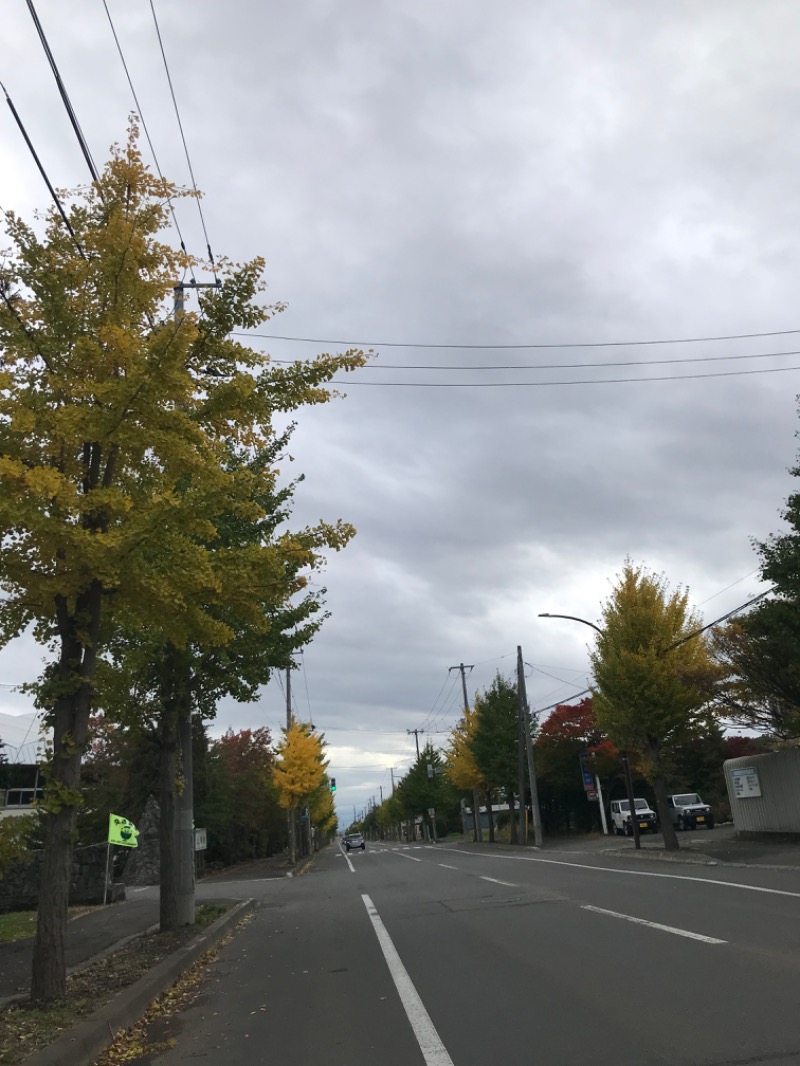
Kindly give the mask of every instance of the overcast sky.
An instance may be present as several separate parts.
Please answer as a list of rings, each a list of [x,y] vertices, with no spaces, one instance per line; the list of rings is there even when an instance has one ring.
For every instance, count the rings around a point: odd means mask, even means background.
[[[469,695],[514,669],[517,644],[522,644],[533,708],[564,700],[587,685],[588,628],[536,616],[544,610],[594,619],[626,555],[686,586],[708,622],[761,591],[752,541],[778,530],[796,453],[800,333],[701,343],[575,346],[797,330],[800,72],[796,55],[800,8],[793,0],[677,0],[659,5],[628,0],[436,0],[305,0],[268,5],[240,0],[154,0],[213,251],[237,259],[265,256],[271,297],[290,306],[263,331],[308,341],[256,339],[276,360],[303,357],[361,342],[375,347],[379,357],[347,381],[347,398],[299,414],[292,472],[307,475],[295,499],[297,524],[343,517],[359,529],[350,548],[331,558],[323,579],[332,616],[293,677],[296,712],[325,732],[344,822],[408,768],[417,727],[439,745],[460,714],[459,662],[470,664]],[[123,140],[132,98],[101,0],[38,0],[37,10],[92,153],[100,165],[111,142]],[[0,75],[55,186],[86,184],[88,174],[24,0],[4,4]],[[183,185],[190,180],[148,2],[108,2],[163,172]],[[0,206],[26,215],[47,204],[47,193],[9,111],[0,117]],[[213,730],[279,726],[285,718],[283,690],[273,681],[258,705],[223,705]],[[22,639],[0,654],[0,683],[13,686],[39,674],[42,651]],[[196,208],[184,202],[178,216],[190,252],[205,250]],[[0,709],[13,714],[30,708],[25,697],[3,686]]]

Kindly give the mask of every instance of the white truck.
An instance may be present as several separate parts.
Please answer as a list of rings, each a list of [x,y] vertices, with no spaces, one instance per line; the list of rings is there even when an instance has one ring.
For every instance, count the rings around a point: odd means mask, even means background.
[[[610,805],[610,817],[613,833],[617,835],[633,836],[633,828],[629,811],[630,805],[627,799],[612,801]],[[634,798],[634,805],[637,824],[640,832],[650,831],[655,834],[658,830],[656,813],[652,810],[647,800],[640,798]]]
[[[704,803],[697,793],[690,793],[686,794],[677,794],[667,797],[673,824],[680,830],[694,829],[701,827],[712,829],[714,825],[713,814],[710,807]]]

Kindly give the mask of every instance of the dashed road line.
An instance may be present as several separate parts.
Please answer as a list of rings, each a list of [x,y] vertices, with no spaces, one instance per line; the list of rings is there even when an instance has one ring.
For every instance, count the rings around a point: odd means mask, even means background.
[[[590,905],[582,905],[581,909],[591,912],[621,919],[632,923],[645,926],[659,931],[666,932],[712,945],[719,945],[727,943],[727,941],[659,923]]]

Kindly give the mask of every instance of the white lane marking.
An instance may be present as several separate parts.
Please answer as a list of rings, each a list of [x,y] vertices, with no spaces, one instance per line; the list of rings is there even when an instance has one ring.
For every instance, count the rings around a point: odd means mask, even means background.
[[[348,854],[343,853],[348,866],[351,873],[355,874],[355,869],[350,859]]]
[[[398,852],[399,857],[403,857],[412,861],[421,862],[423,861],[419,858],[408,855],[403,852]]]
[[[452,870],[458,870],[459,868],[454,866],[442,863],[437,864],[441,867]]]
[[[392,978],[423,1056],[426,1066],[453,1066],[452,1060],[440,1038],[397,952],[385,926],[369,896],[362,893],[362,899],[377,936]]]
[[[500,880],[486,876],[481,876],[480,879],[490,882],[509,887],[518,887],[520,885]]]
[[[800,898],[800,892],[776,889],[706,878],[675,874],[645,871],[636,871],[527,856],[508,855],[486,852],[483,857],[495,858],[505,860],[542,863],[622,875],[688,881],[695,884],[714,885],[795,898]],[[464,851],[456,848],[441,848],[460,854],[476,857],[476,853]]]
[[[646,926],[658,930],[714,945],[725,944],[727,941],[678,928],[609,910],[589,905],[583,905],[580,909],[625,920],[632,923]]]

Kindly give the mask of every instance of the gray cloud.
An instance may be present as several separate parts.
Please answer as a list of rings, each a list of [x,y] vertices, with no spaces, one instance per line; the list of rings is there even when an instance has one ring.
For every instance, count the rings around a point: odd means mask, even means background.
[[[362,0],[274,6],[199,1],[188,19],[182,4],[160,0],[158,10],[215,253],[239,258],[266,255],[271,296],[290,304],[265,332],[310,337],[451,344],[555,343],[714,335],[795,328],[798,208],[795,187],[800,141],[795,122],[800,87],[794,50],[800,12],[778,0],[647,4],[507,0],[499,11],[478,3]],[[800,366],[800,356],[737,362],[528,370],[522,366],[687,358],[800,350],[792,336],[711,344],[537,351],[383,348],[376,363],[344,386],[348,398],[302,414],[291,450],[306,479],[297,490],[297,522],[344,516],[360,530],[351,547],[331,560],[323,578],[333,616],[306,656],[299,702],[329,734],[344,811],[388,784],[388,767],[414,750],[407,728],[447,728],[459,716],[460,690],[446,669],[463,660],[477,663],[469,690],[489,684],[497,667],[509,673],[518,642],[535,667],[528,684],[538,706],[575,691],[541,670],[584,684],[587,639],[579,628],[536,618],[541,609],[595,617],[626,554],[688,584],[699,603],[756,567],[750,540],[777,528],[795,454],[797,372],[660,382],[473,389],[378,387],[359,382],[570,381]],[[77,5],[44,5],[40,13],[95,156],[122,137],[131,102],[102,10],[84,0]],[[5,17],[3,77],[55,182],[64,187],[87,179],[30,22],[19,11]],[[183,184],[188,178],[147,9],[112,9],[165,172]],[[0,130],[6,167],[0,177],[0,202],[26,213],[46,198],[10,120]],[[281,723],[283,695],[273,682],[257,707],[221,706],[217,728]],[[41,653],[24,641],[0,654],[1,674],[35,673]],[[759,588],[755,575],[707,603],[708,618],[729,609]],[[276,359],[306,356],[336,345],[263,340]],[[182,203],[178,214],[191,250],[204,248],[193,207]],[[511,371],[402,369],[432,366],[517,366]]]

